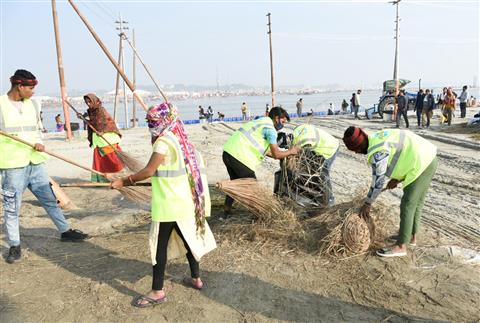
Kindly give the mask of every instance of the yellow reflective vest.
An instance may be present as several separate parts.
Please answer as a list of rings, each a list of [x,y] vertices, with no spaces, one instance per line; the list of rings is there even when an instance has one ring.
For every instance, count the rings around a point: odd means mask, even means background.
[[[224,151],[228,153],[250,169],[254,171],[261,164],[270,145],[268,141],[264,139],[262,132],[264,128],[270,128],[276,131],[272,119],[268,117],[263,117],[247,123],[234,132],[223,147]]]
[[[109,143],[113,145],[115,144],[119,144],[121,141],[121,137],[116,133],[112,132],[108,132],[103,134],[103,136],[108,142],[107,144],[107,142],[95,133],[92,133],[92,138],[93,148],[98,147],[102,148],[110,145],[108,143]]]
[[[377,152],[381,151],[385,151],[389,153],[386,176],[403,182],[402,185],[405,188],[419,177],[422,173],[430,164],[436,156],[437,147],[425,139],[408,130],[386,129],[368,135],[369,144],[367,154],[369,164],[372,164],[373,155]]]
[[[164,136],[158,138],[154,146],[161,143],[168,145],[167,162],[159,166],[151,179],[152,185],[151,216],[153,221],[158,222],[171,222],[191,217],[195,215],[195,206],[187,172],[183,154],[178,139],[172,132],[168,131]],[[211,204],[208,184],[204,162],[199,152],[195,152],[200,170],[202,183],[204,191],[204,206],[206,218],[210,216],[211,208]]]
[[[0,112],[2,116],[1,120],[4,121],[0,125],[0,130],[24,140],[35,145],[38,137],[38,113],[31,99],[24,99],[21,113],[11,102],[6,94],[0,97]],[[47,154],[36,151],[31,147],[6,137],[0,135],[0,169],[21,168],[31,164],[38,164],[47,160]]]
[[[293,139],[292,144],[304,147],[308,145],[312,147],[313,151],[318,155],[322,156],[326,159],[330,159],[335,153],[338,149],[339,145],[339,141],[331,135],[325,131],[319,129],[312,125],[301,125],[294,128],[293,133]]]

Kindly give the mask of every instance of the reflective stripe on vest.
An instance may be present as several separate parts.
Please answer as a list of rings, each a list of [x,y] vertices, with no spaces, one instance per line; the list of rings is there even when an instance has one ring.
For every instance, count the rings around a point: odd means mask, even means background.
[[[32,100],[26,99],[22,102],[21,113],[12,103],[6,94],[0,97],[0,109],[1,119],[0,130],[33,144],[38,140],[38,113]],[[7,169],[24,167],[31,163],[38,164],[43,162],[48,159],[46,154],[36,151],[29,146],[6,137],[0,135],[0,169]]]
[[[409,131],[405,130],[390,129],[376,132],[368,136],[370,145],[367,151],[367,159],[371,165],[373,156],[376,152],[386,151],[389,153],[387,170],[386,171],[386,176],[398,180],[403,181],[403,188],[405,188],[418,178],[423,171],[428,167],[436,155],[436,146],[423,138]]]
[[[309,144],[313,146],[314,145],[319,142],[320,138],[320,134],[317,128],[314,129],[315,134],[315,138],[308,138],[304,139],[296,144],[301,146],[305,144]]]
[[[316,154],[322,156],[326,159],[332,158],[339,149],[339,144],[338,140],[328,133],[312,125],[302,125],[296,127],[293,131],[293,145],[299,145],[303,147],[307,145],[310,145],[315,153]]]
[[[178,177],[186,174],[186,170],[184,165],[182,162],[182,156],[183,156],[181,148],[177,140],[172,139],[169,134],[166,135],[161,138],[164,139],[171,143],[175,148],[177,150],[178,160],[176,169],[162,170],[156,170],[153,176],[158,177]]]
[[[4,127],[4,132],[10,133],[14,132],[29,131],[36,131],[37,129],[37,127],[35,126],[27,126],[23,127]]]
[[[224,151],[229,154],[241,163],[253,171],[261,164],[270,145],[269,141],[264,138],[263,131],[265,128],[276,132],[273,121],[268,117],[263,117],[252,121],[251,121],[241,127],[231,135],[223,147]]]
[[[368,148],[367,153],[368,154],[382,146],[389,149],[390,150],[391,148],[395,149],[395,153],[393,157],[390,161],[385,174],[388,178],[392,174],[398,162],[398,160],[402,152],[405,140],[405,132],[402,130],[400,130],[398,142],[389,142],[385,141]]]
[[[252,135],[255,131],[261,127],[265,126],[270,127],[270,123],[266,122],[260,122],[251,127],[250,129],[246,130],[243,128],[238,129],[238,131],[244,135],[248,140],[258,151],[261,155],[265,155],[267,149],[264,149],[264,147],[262,147],[260,143],[258,143]]]

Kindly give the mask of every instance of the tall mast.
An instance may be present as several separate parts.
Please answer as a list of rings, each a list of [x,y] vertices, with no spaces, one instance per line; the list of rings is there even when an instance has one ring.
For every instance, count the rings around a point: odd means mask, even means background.
[[[273,56],[271,28],[271,14],[269,13],[267,14],[268,20],[268,30],[267,34],[269,35],[269,44],[270,60],[271,88],[272,108],[275,107],[275,98],[274,81],[274,77],[273,60]]]
[[[395,93],[394,114],[393,113],[395,119],[396,118],[397,108],[397,99],[399,92],[399,72],[398,74],[399,66],[399,59],[398,61],[399,53],[399,20],[400,22],[399,13],[399,4],[401,0],[398,0],[391,2],[394,5],[396,5],[396,17],[395,24],[396,22],[395,35],[395,50],[394,67],[393,78],[395,82]]]
[[[52,0],[52,12],[54,28],[55,39],[57,55],[57,62],[59,75],[61,96],[62,100],[63,110],[66,128],[66,134],[68,140],[72,139],[72,136],[70,120],[69,108],[66,102],[67,99],[66,88],[64,77],[64,73],[63,62],[60,43],[60,37],[58,27],[58,20],[56,6],[56,1]]]
[[[134,97],[132,99],[132,126],[134,129],[137,125],[136,116],[136,101]],[[132,68],[132,82],[135,89],[136,89],[136,56],[134,53],[133,57]],[[132,39],[134,47],[135,47],[135,33],[133,28],[132,30]]]

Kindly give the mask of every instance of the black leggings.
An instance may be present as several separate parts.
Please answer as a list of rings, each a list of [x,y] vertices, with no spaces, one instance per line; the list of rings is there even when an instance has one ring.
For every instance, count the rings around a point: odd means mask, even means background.
[[[184,245],[188,252],[187,252],[186,256],[189,263],[192,278],[199,278],[199,263],[195,259],[177,224],[176,222],[161,222],[159,226],[158,240],[156,256],[156,265],[153,266],[153,275],[152,290],[162,290],[164,283],[164,277],[167,258],[167,248],[169,239],[172,232],[175,229],[177,233],[183,241]]]
[[[231,180],[242,178],[256,178],[255,172],[253,171],[235,158],[228,153],[224,151],[222,155],[222,158],[225,165],[229,174]],[[225,201],[225,207],[230,210],[233,204],[234,199],[227,195]]]

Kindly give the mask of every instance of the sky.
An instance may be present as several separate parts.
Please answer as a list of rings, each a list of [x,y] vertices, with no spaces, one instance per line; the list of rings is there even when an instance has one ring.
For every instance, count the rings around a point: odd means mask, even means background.
[[[215,87],[218,78],[220,84],[239,83],[268,88],[270,84],[269,50],[266,13],[271,12],[275,81],[277,86],[307,87],[334,84],[355,88],[378,86],[385,80],[393,77],[395,6],[385,1],[313,1],[95,1],[79,1],[74,1],[98,34],[114,57],[118,56],[119,39],[114,21],[121,14],[123,20],[128,21],[127,35],[132,40],[131,29],[135,29],[136,47],[142,58],[160,84],[195,84]],[[480,78],[479,65],[480,11],[479,0],[434,1],[404,0],[400,3],[400,46],[399,77],[434,86],[471,84]],[[39,81],[36,94],[59,94],[59,82],[53,26],[51,1],[0,0],[0,89],[3,94],[11,87],[8,80],[16,69],[26,69],[34,73]],[[68,2],[57,1],[61,45],[67,90],[113,90],[115,85],[116,71]],[[137,60],[136,76],[138,85],[154,85]],[[132,50],[125,44],[126,74],[132,79]]]

